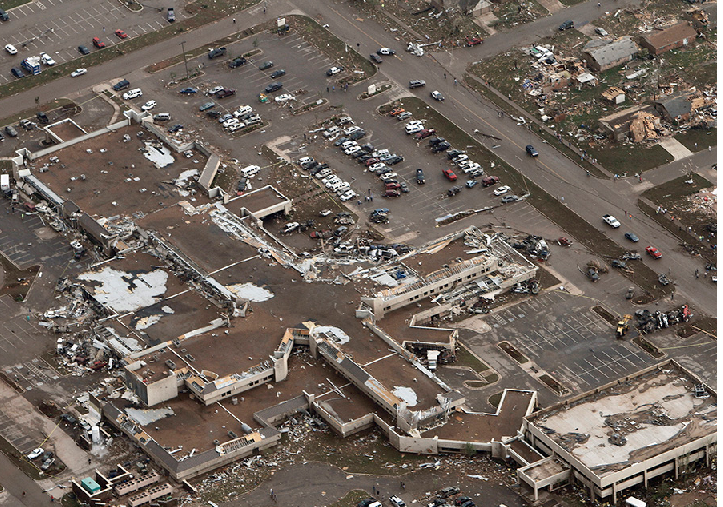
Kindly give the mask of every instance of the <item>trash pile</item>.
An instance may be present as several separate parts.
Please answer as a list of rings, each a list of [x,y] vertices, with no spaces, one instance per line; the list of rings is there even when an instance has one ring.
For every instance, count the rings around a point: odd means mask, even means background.
[[[531,256],[536,258],[541,261],[544,261],[548,259],[551,253],[546,241],[541,237],[533,235],[529,235],[522,240],[512,243],[513,248],[527,252]]]
[[[682,322],[688,322],[693,315],[687,305],[684,305],[679,308],[664,312],[659,311],[651,312],[648,310],[638,310],[635,312],[636,322],[636,326],[642,334],[647,334],[659,329],[666,328],[672,325]]]

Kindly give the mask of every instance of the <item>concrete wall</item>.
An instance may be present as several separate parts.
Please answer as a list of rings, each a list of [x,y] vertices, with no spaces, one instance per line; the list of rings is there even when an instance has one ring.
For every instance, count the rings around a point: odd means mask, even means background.
[[[28,151],[28,155],[31,161],[32,160],[48,155],[65,148],[84,141],[130,125],[132,123],[127,118],[108,126],[86,134],[62,143],[39,151],[34,153]]]
[[[342,422],[322,407],[320,403],[314,402],[312,407],[330,426],[336,433],[342,437],[347,437],[347,436],[371,427],[374,423],[374,414],[370,413],[348,422]]]
[[[146,404],[150,407],[174,398],[178,397],[178,385],[176,375],[170,372],[166,377],[147,385],[147,397]]]

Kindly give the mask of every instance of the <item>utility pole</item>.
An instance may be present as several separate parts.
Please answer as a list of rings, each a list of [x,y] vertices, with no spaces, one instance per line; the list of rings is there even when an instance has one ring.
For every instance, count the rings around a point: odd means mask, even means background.
[[[186,78],[188,81],[189,77],[189,72],[188,68],[186,55],[185,50],[185,45],[186,41],[182,41],[181,43],[183,54],[184,63],[186,72]]]

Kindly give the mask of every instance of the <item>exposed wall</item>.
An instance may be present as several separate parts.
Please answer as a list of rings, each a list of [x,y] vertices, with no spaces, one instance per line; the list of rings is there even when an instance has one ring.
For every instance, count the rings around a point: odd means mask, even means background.
[[[107,133],[129,125],[131,124],[130,120],[127,118],[116,123],[78,137],[36,152],[27,152],[29,159],[33,160],[55,152],[78,143]]]

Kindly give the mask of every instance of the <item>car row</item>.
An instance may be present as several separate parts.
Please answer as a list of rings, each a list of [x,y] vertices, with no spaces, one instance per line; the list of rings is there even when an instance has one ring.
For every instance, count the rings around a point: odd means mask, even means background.
[[[621,225],[619,221],[613,216],[609,214],[602,215],[602,220],[608,225],[614,229],[618,229]],[[662,253],[658,249],[650,245],[646,247],[646,253],[655,259],[659,259],[662,258]],[[639,237],[632,232],[627,232],[624,234],[624,238],[634,243],[639,242]]]
[[[218,121],[226,131],[232,133],[253,125],[259,124],[262,121],[260,115],[254,112],[252,106],[246,105],[241,105],[231,113],[222,114],[217,117]],[[216,115],[208,115],[212,117]]]
[[[348,201],[359,196],[351,188],[350,183],[343,180],[330,169],[328,164],[315,161],[312,157],[303,157],[297,161],[301,168],[308,171],[313,176],[325,187],[330,191],[335,193],[342,201]]]

